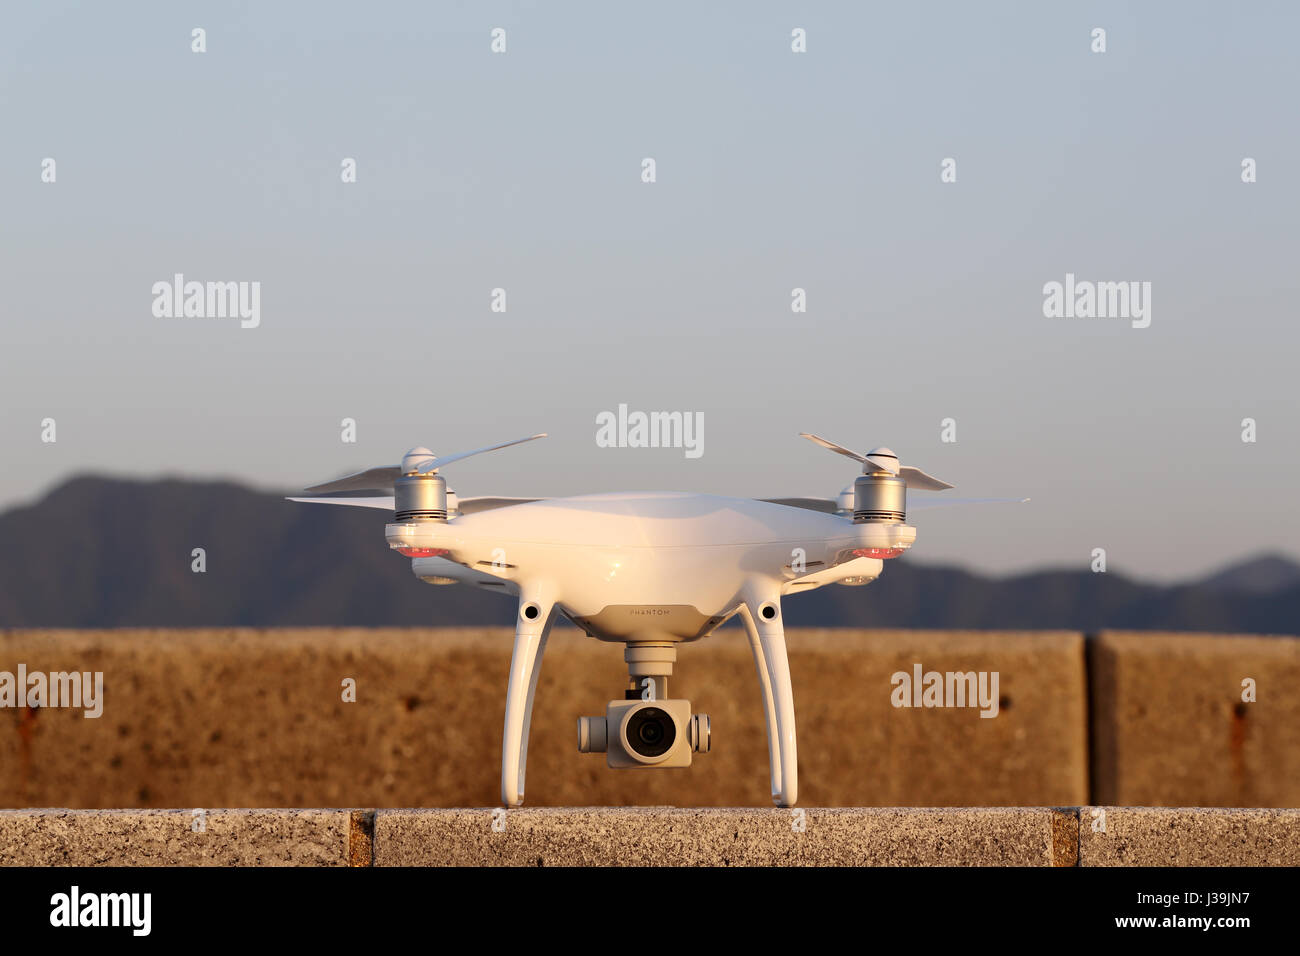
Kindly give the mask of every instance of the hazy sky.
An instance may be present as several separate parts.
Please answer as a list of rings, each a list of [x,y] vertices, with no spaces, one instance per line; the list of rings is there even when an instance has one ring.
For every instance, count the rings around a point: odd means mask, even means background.
[[[746,495],[833,495],[854,478],[855,466],[796,437],[809,430],[863,450],[882,443],[969,495],[1031,495],[1030,505],[918,513],[915,558],[1004,572],[1046,564],[1085,568],[1101,546],[1112,570],[1170,581],[1267,548],[1300,556],[1298,322],[1300,14],[1295,4],[211,3],[9,3],[0,15],[1,508],[32,500],[73,473],[221,476],[268,488],[294,488],[397,459],[414,443],[448,453],[546,429],[552,438],[448,468],[459,494],[551,495],[655,487]],[[704,454],[596,446],[596,415],[623,405],[704,415]],[[156,318],[152,285],[179,272],[191,280],[260,282],[260,326],[242,329],[238,318]],[[1116,318],[1045,318],[1043,286],[1070,273],[1084,280],[1151,282],[1150,327]],[[344,417],[358,421],[356,444],[339,440]],[[207,53],[191,53],[192,28],[206,29]],[[807,53],[791,52],[792,29],[806,29]],[[357,182],[340,181],[344,157],[357,160]],[[57,443],[40,441],[44,418],[57,420]],[[491,312],[492,289],[506,289],[507,312]],[[944,158],[956,159],[956,183],[939,181]],[[807,312],[791,312],[793,288],[806,289]],[[1242,183],[1243,158],[1256,160],[1258,182]],[[1091,52],[1093,28],[1106,29],[1106,53]],[[1241,441],[1244,417],[1257,420],[1257,442]],[[490,51],[494,27],[506,30],[506,53]],[[956,419],[956,443],[941,441],[943,419]],[[641,182],[645,157],[655,159],[657,182]],[[56,160],[56,182],[42,182],[43,159]]]

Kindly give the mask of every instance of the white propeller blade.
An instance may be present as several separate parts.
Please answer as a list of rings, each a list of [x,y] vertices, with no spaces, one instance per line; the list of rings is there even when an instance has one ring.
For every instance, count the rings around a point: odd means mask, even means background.
[[[290,497],[286,499],[295,502],[370,508],[395,511],[395,497]],[[460,514],[470,514],[542,500],[535,498],[521,498],[490,496],[460,499],[456,508]]]
[[[822,447],[852,459],[864,465],[869,464],[878,469],[903,478],[907,488],[935,491],[949,489],[955,486],[929,475],[918,468],[910,466],[900,466],[898,459],[888,448],[878,448],[865,455],[856,452],[816,435],[809,433],[800,433],[801,436]]]
[[[403,474],[401,464],[372,468],[304,489],[308,494],[323,494],[350,491],[393,491],[395,480]],[[546,432],[497,444],[471,451],[433,458],[423,462],[416,468],[417,473],[426,474],[451,462],[547,436]]]
[[[542,438],[547,437],[547,433],[539,433],[533,435],[492,445],[478,449],[446,456],[436,457],[418,466],[416,470],[421,474],[426,474],[439,468],[451,462],[488,452]]]
[[[395,510],[395,497],[342,497],[338,498],[322,497],[291,497],[287,499],[294,502],[305,503],[313,503],[382,509],[390,511]]]
[[[1030,498],[909,498],[907,505],[907,512],[956,505],[1019,503],[1028,502]],[[838,506],[836,499],[808,497],[761,498],[760,501],[831,514],[836,513]]]
[[[813,434],[809,433],[800,433],[800,436],[805,438],[822,447],[850,458],[861,464],[867,461],[866,457],[858,453]]]
[[[919,469],[911,466],[902,466],[898,474],[905,480],[906,486],[911,489],[939,491],[953,488],[954,486],[931,476]]]
[[[922,510],[955,505],[1024,503],[1030,501],[1030,498],[921,498],[917,499],[909,498],[907,505],[907,511]]]
[[[837,511],[837,502],[833,499],[806,497],[785,497],[783,498],[773,498],[757,499],[764,502],[832,514]]]
[[[458,499],[457,510],[464,515],[473,514],[485,511],[538,501],[544,499],[489,496]]]
[[[321,494],[333,492],[373,490],[392,490],[396,479],[400,474],[400,466],[395,465],[369,469],[305,489],[309,493]]]

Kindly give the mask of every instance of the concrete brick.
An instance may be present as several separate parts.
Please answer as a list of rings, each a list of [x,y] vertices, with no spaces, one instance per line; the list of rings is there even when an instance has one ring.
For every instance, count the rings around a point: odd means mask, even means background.
[[[208,810],[203,832],[194,832],[191,810],[0,810],[0,865],[442,866],[771,865],[908,866],[1300,866],[1300,810],[1204,808],[869,808],[784,810],[743,808],[617,808],[586,808],[397,810]]]
[[[1105,805],[1291,807],[1300,805],[1300,663],[1300,638],[1108,632],[1089,642],[1092,706],[1094,801]],[[1255,679],[1257,702],[1242,702],[1242,680]]]
[[[980,808],[924,809],[902,808],[804,809],[802,833],[795,830],[796,814],[778,809],[552,808],[504,811],[504,830],[493,830],[493,809],[415,810],[381,810],[376,813],[374,841],[375,866],[614,866],[619,865],[706,866],[951,866],[1074,866],[1077,846],[1076,811],[1045,808]]]
[[[498,800],[501,733],[512,633],[506,629],[287,629],[283,630],[13,631],[0,633],[0,670],[104,670],[106,709],[97,721],[66,710],[0,710],[0,806],[122,807],[255,806],[435,807],[492,805]],[[825,631],[793,630],[789,639],[799,733],[802,805],[807,806],[1079,805],[1088,801],[1084,653],[1081,635],[1069,634]],[[742,633],[728,630],[682,648],[670,689],[713,717],[713,751],[681,771],[610,771],[601,756],[577,754],[574,725],[579,715],[596,714],[626,686],[621,645],[601,644],[570,630],[557,632],[548,649],[537,695],[528,766],[528,805],[770,806],[765,731],[753,664]],[[996,719],[981,719],[973,709],[895,709],[890,702],[890,675],[920,662],[928,670],[998,670],[1002,703]],[[342,702],[341,681],[356,680],[357,703]]]
[[[351,812],[344,810],[307,809],[205,810],[203,832],[195,832],[192,810],[92,810],[36,809],[0,811],[0,865],[33,866],[156,866],[193,865],[228,866],[349,866]]]
[[[1080,866],[1300,866],[1300,810],[1207,808],[1087,807],[1080,809]],[[1104,832],[1099,829],[1098,811],[1104,811]]]

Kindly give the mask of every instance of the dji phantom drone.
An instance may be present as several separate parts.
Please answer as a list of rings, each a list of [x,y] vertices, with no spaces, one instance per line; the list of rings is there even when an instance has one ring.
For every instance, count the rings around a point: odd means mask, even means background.
[[[906,465],[883,446],[863,455],[809,433],[801,437],[862,464],[862,474],[835,499],[803,498],[745,499],[699,494],[652,492],[602,494],[550,499],[483,497],[458,499],[438,470],[468,457],[545,437],[544,433],[442,457],[420,446],[406,453],[399,466],[374,468],[306,489],[309,495],[384,491],[385,497],[309,497],[292,501],[375,508],[395,513],[384,531],[390,548],[412,559],[413,574],[432,584],[466,583],[519,597],[503,737],[501,796],[506,807],[522,805],[531,712],[547,636],[558,614],[599,640],[624,644],[630,684],[622,699],[609,701],[605,716],[578,719],[579,751],[605,753],[610,768],[689,767],[693,753],[710,750],[710,718],[692,713],[690,701],[669,699],[667,688],[679,644],[702,639],[737,614],[748,635],[764,703],[769,748],[771,792],[777,806],[792,807],[797,800],[797,761],[794,707],[781,604],[782,597],[833,583],[863,586],[881,575],[884,560],[899,556],[913,544],[917,531],[906,523],[906,489],[943,490],[953,486]],[[913,503],[913,508],[969,502],[1025,499],[939,499]]]

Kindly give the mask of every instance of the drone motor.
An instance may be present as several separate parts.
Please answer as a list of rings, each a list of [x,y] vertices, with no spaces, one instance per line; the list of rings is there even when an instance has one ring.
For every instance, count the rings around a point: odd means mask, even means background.
[[[446,521],[447,517],[447,489],[445,480],[437,473],[402,475],[394,480],[395,520],[399,522],[430,520]]]
[[[886,523],[902,523],[906,516],[906,480],[887,473],[874,473],[858,477],[854,483],[854,500],[853,519],[855,523],[875,522]]]

